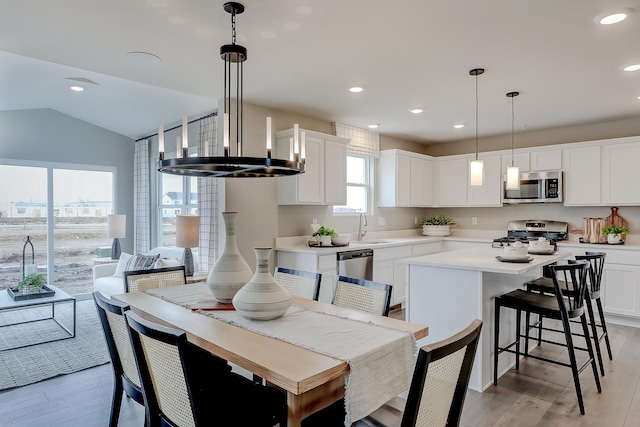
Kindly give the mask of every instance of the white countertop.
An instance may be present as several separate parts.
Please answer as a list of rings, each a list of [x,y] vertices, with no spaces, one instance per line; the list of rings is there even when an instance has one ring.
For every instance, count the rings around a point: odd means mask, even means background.
[[[477,271],[510,274],[522,274],[560,260],[568,258],[572,256],[571,252],[563,251],[559,251],[551,255],[529,255],[534,259],[527,263],[503,262],[496,259],[496,256],[503,254],[502,248],[475,248],[444,252],[411,258],[401,261],[410,265]]]

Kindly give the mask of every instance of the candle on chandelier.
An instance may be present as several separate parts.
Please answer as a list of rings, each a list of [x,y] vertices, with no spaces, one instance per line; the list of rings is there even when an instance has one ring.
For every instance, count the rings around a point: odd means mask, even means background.
[[[227,157],[229,156],[229,127],[228,120],[229,116],[228,113],[224,113],[223,116],[223,138],[224,156]]]
[[[159,147],[158,146],[160,160],[164,160],[164,150],[165,152],[164,145],[164,129],[163,122],[160,122],[159,125],[158,135],[158,139]]]
[[[266,122],[266,130],[267,134],[266,136],[266,140],[267,158],[271,158],[272,146],[272,142],[271,121],[271,117],[267,117]]]
[[[188,122],[187,117],[185,114],[182,119],[182,153],[183,151],[182,157],[187,159],[188,155]]]
[[[306,137],[305,136],[305,131],[301,132],[301,161],[304,162],[305,160],[306,155],[305,150],[305,141]]]
[[[294,159],[294,142],[293,138],[290,138],[290,151],[289,149],[290,155],[290,161],[293,161]]]
[[[299,128],[298,124],[294,124],[294,150],[294,160],[297,161],[299,160],[299,140],[298,138]]]
[[[178,153],[181,153],[181,140],[180,136],[176,136],[176,156],[178,156]],[[184,158],[184,155],[183,156]]]

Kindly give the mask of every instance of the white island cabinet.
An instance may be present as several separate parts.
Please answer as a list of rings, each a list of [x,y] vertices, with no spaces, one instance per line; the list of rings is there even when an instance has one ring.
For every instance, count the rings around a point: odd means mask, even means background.
[[[499,261],[494,257],[501,254],[503,250],[486,247],[482,247],[427,255],[406,260],[408,266],[407,279],[407,321],[430,325],[430,336],[420,341],[420,346],[447,338],[463,329],[474,319],[483,319],[482,333],[471,376],[469,387],[477,391],[482,391],[492,383],[493,362],[494,304],[495,296],[521,287],[526,281],[541,276],[542,266],[570,257],[571,252],[557,252],[552,255],[534,255],[530,263],[508,263]],[[500,336],[501,344],[506,344],[515,340],[515,310],[502,309],[501,316]],[[507,371],[515,362],[515,355],[503,354],[499,359],[499,376]]]

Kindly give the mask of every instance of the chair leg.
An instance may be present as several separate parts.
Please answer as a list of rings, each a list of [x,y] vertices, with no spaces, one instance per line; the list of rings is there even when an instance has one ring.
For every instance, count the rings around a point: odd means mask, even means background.
[[[591,359],[591,364],[598,392],[602,392],[600,380],[598,375],[598,371],[596,365],[594,352],[591,343],[591,339],[589,335],[588,325],[587,324],[586,315],[583,313],[581,317],[581,321],[582,325],[588,352]]]
[[[114,373],[114,385],[113,389],[111,411],[109,421],[109,427],[117,427],[123,394],[122,378],[118,375]]]
[[[521,331],[521,310],[517,308],[516,313],[516,343],[515,347],[516,351],[516,357],[515,366],[516,370],[519,370],[520,349]]]
[[[600,369],[600,372],[603,377],[605,376],[604,364],[603,363],[598,334],[595,317],[591,299],[588,295],[585,299],[585,304],[586,304],[589,317],[589,322],[591,326],[591,333],[592,331],[595,347],[595,352],[597,356]]]
[[[605,340],[609,358],[611,360],[613,360],[611,347],[609,339],[608,332],[605,320],[603,307],[602,306],[602,302],[599,296],[596,300],[602,329],[603,329],[603,333]],[[599,337],[598,340],[599,342]]]
[[[494,381],[493,380],[494,385],[497,385],[498,373],[498,366],[499,344],[499,337],[500,315],[500,302],[499,298],[496,298],[495,301],[494,330]]]
[[[525,337],[524,356],[528,358],[529,335],[530,327],[530,312],[526,310],[525,321]]]
[[[568,319],[563,315],[562,321],[567,347],[575,387],[579,405],[580,412],[583,416],[585,414],[584,405],[581,391],[581,387],[579,377],[579,373],[575,353],[570,325]]]

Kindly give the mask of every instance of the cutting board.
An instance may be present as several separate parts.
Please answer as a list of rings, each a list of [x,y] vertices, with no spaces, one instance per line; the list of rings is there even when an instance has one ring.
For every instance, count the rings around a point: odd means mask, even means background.
[[[611,207],[611,214],[607,217],[605,222],[605,226],[614,226],[623,227],[628,229],[628,223],[625,219],[618,215],[618,207]],[[627,235],[622,235],[622,240],[625,241]]]

